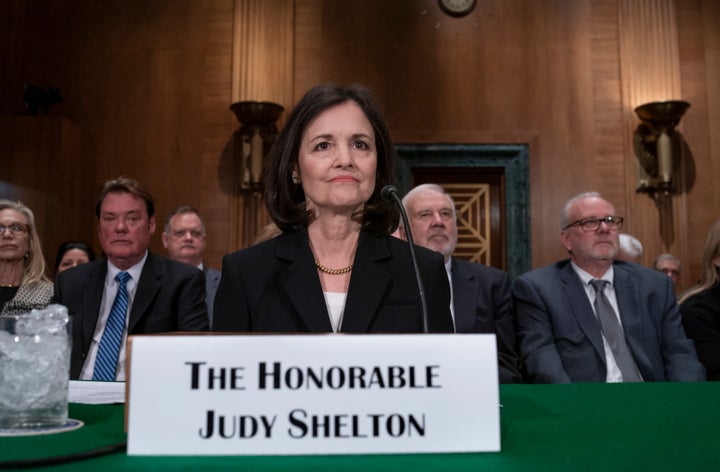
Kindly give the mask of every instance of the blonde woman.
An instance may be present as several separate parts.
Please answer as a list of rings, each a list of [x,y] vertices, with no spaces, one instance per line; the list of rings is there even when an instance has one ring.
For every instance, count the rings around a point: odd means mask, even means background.
[[[46,265],[32,212],[24,203],[7,200],[0,200],[0,316],[14,316],[47,306],[53,295],[53,286],[46,275]]]
[[[720,219],[710,227],[707,235],[703,253],[702,266],[703,270],[699,283],[684,293],[679,300],[685,332],[693,340],[700,360],[707,369],[707,380],[720,380]]]

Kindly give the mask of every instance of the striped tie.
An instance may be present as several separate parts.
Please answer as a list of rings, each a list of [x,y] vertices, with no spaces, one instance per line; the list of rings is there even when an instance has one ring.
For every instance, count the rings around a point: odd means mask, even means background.
[[[118,292],[112,306],[101,340],[97,354],[95,364],[93,375],[93,380],[108,381],[114,381],[118,357],[125,324],[125,320],[128,307],[128,295],[126,287],[126,283],[131,277],[128,272],[119,272],[115,278],[119,284]]]

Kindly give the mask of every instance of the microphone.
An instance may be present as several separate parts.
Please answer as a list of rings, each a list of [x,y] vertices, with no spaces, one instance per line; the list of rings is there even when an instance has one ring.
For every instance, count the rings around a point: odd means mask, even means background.
[[[418,293],[421,306],[423,329],[423,333],[429,333],[429,328],[427,307],[424,289],[416,257],[412,235],[406,211],[399,196],[397,188],[392,185],[385,185],[381,191],[381,197],[383,201],[390,203],[394,203],[398,206],[402,219],[408,244],[418,289]]]

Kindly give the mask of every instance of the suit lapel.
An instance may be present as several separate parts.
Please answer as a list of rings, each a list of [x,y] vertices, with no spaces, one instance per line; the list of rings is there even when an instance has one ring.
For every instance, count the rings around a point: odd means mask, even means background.
[[[467,270],[453,258],[451,268],[455,325],[455,332],[470,332],[474,330],[475,313],[474,306],[480,281],[477,278],[475,274]]]
[[[376,261],[391,257],[387,242],[382,238],[375,238],[361,231],[359,237],[343,318],[341,331],[359,333],[368,332],[372,321],[382,301],[390,282],[390,276],[376,265]]]
[[[635,360],[637,366],[645,380],[652,380],[654,377],[650,368],[644,368],[651,365],[650,361],[643,348],[643,344],[639,340],[644,339],[643,332],[641,310],[639,306],[639,299],[636,285],[632,279],[631,275],[623,268],[616,264],[614,267],[614,279],[613,283],[621,321],[626,341]]]
[[[82,337],[85,349],[84,353],[90,345],[95,332],[100,310],[107,271],[107,260],[102,260],[94,263],[94,267],[89,272],[88,277],[83,287],[83,295],[82,332]]]
[[[276,257],[289,263],[288,267],[278,278],[280,284],[290,299],[292,304],[310,332],[331,332],[332,328],[320,282],[309,245],[307,230],[303,228],[281,236],[278,242]]]
[[[128,320],[128,333],[131,333],[137,323],[145,314],[150,304],[162,286],[162,272],[158,266],[159,262],[149,252],[146,261],[143,267],[131,309],[130,316]]]
[[[585,333],[601,359],[605,360],[605,354],[600,327],[581,281],[569,261],[562,271],[560,276],[563,290],[571,306],[573,312],[580,327]]]

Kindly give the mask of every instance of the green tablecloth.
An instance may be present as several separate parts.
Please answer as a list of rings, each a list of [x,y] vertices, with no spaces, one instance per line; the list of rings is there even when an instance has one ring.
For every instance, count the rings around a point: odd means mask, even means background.
[[[129,457],[124,452],[46,468],[53,471],[86,470],[106,472],[118,470],[181,470],[209,472],[215,470],[269,471],[282,470],[308,471],[327,470],[359,471],[398,470],[404,471],[561,470],[583,471],[592,470],[720,470],[720,382],[714,383],[581,384],[567,385],[504,385],[500,387],[502,452],[496,453],[411,455],[226,457]],[[0,460],[35,458],[75,452],[123,441],[123,405],[85,405],[71,404],[70,416],[84,421],[86,426],[73,432],[44,436],[13,438],[0,438]]]

